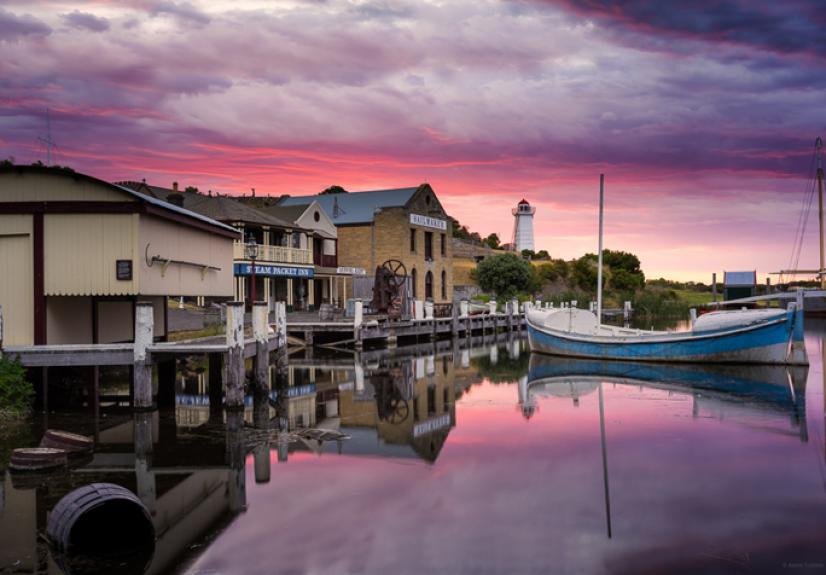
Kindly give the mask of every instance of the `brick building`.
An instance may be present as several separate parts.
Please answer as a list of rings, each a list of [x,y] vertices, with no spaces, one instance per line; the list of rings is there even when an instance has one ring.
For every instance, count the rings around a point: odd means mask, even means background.
[[[453,298],[453,251],[450,220],[430,185],[426,183],[416,187],[384,190],[317,195],[310,197],[318,202],[337,228],[338,242],[338,266],[364,269],[368,276],[372,276],[377,266],[390,259],[400,260],[407,270],[411,297],[422,300],[431,299],[436,303],[451,302]],[[278,204],[284,206],[307,204],[309,197],[286,197]]]

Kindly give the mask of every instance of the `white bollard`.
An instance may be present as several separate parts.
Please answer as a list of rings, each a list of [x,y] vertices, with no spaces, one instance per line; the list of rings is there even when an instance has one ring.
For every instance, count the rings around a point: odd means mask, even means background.
[[[360,299],[354,302],[354,328],[360,328],[363,323],[363,303]]]
[[[464,299],[460,301],[460,318],[466,318],[468,317],[469,309],[469,305],[468,301]]]
[[[488,302],[488,306],[489,314],[493,315],[497,313],[497,303],[495,300],[491,300]]]
[[[697,319],[697,312],[696,308],[691,308],[690,311],[690,317],[691,325],[692,329],[693,329]]]
[[[631,303],[630,301],[625,301],[624,303],[623,314],[625,320],[629,320],[632,312],[632,308]],[[696,309],[695,312],[696,314]]]
[[[571,308],[576,308],[578,304],[578,301],[576,300],[571,300],[570,305]]]
[[[178,309],[183,309],[185,308],[184,303],[184,299],[182,295],[179,300],[178,307]]]
[[[424,315],[425,319],[430,320],[434,320],[434,303],[431,301],[424,301]]]
[[[269,360],[268,339],[269,333],[268,318],[268,304],[265,302],[254,302],[252,310],[252,320],[253,334],[256,344],[256,352],[253,375],[255,392],[261,394],[266,394],[270,390],[269,371]]]
[[[510,312],[512,314],[518,314],[519,312],[519,303],[517,298],[513,298],[511,301],[511,305]]]
[[[419,320],[424,319],[424,302],[421,300],[414,300],[414,319]]]

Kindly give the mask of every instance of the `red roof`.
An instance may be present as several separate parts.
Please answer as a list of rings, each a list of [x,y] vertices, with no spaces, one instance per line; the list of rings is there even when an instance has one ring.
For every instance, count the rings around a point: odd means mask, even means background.
[[[519,205],[529,205],[529,202],[523,198],[518,204]]]

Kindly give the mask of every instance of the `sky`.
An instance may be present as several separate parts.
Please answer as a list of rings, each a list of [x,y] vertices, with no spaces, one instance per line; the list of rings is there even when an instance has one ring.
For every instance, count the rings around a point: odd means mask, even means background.
[[[815,2],[580,0],[408,0],[88,1],[1,0],[0,11],[0,157],[21,163],[46,160],[46,135],[56,142],[51,161],[106,180],[141,180],[170,187],[173,181],[221,193],[312,194],[336,183],[352,191],[431,184],[449,214],[483,236],[493,232],[509,242],[513,227],[512,209],[523,196],[536,207],[535,246],[565,259],[596,251],[599,173],[606,174],[605,247],[637,253],[647,276],[710,282],[711,272],[756,269],[760,275],[791,267],[801,207],[812,184],[815,137],[825,132],[826,12]],[[817,214],[812,209],[797,267],[815,269],[818,261]]]

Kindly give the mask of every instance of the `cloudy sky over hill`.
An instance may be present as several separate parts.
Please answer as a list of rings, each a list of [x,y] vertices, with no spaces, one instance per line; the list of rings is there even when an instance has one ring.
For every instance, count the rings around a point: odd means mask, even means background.
[[[487,0],[338,2],[334,1],[173,2],[100,0],[85,2],[5,1],[0,8],[0,156],[24,163],[45,159],[46,109],[50,110],[57,162],[105,179],[141,179],[164,186],[173,182],[232,193],[308,194],[337,183],[352,191],[430,182],[452,215],[484,235],[494,231],[509,240],[512,223],[510,210],[523,196],[537,206],[537,244],[559,258],[596,250],[596,205],[600,171],[607,179],[606,246],[638,252],[649,275],[708,280],[712,271],[756,268],[762,273],[788,266],[800,207],[811,177],[814,140],[824,129],[825,42],[826,15],[816,2],[694,2]],[[816,214],[812,216],[800,266],[817,267]]]

